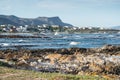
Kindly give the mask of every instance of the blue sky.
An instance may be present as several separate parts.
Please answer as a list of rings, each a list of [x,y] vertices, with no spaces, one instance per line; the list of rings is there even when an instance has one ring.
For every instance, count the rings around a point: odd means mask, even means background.
[[[120,0],[0,0],[0,14],[9,15],[15,15],[19,17],[31,18],[35,18],[41,16],[51,17],[55,16],[59,16],[62,20],[64,22],[70,23],[76,26],[90,26],[105,27],[116,26],[120,25]]]

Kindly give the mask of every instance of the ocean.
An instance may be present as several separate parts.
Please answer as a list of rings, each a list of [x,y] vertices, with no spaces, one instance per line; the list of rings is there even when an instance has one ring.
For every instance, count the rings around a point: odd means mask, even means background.
[[[43,37],[39,38],[0,38],[0,49],[22,49],[20,48],[25,49],[42,49],[51,48],[55,49],[64,48],[70,48],[74,47],[83,48],[97,48],[101,47],[105,45],[116,45],[116,46],[120,45],[120,33],[114,33],[110,34],[106,33],[82,33],[70,34],[58,33],[56,34],[46,34],[44,35],[49,37],[45,38]]]

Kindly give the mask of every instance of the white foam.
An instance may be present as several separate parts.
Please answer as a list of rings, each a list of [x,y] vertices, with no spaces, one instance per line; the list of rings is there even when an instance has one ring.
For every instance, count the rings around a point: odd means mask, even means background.
[[[70,45],[76,45],[80,44],[80,42],[76,42],[72,41],[74,42],[70,42]]]
[[[54,35],[59,35],[59,33],[57,32],[55,32]]]
[[[6,43],[2,43],[1,46],[10,46],[10,44]]]
[[[19,40],[17,41],[19,42],[27,42],[27,40],[21,40],[23,39]]]
[[[23,42],[25,40],[19,40],[19,42]]]
[[[114,35],[108,35],[108,37],[114,37]]]
[[[117,33],[120,34],[120,31]]]

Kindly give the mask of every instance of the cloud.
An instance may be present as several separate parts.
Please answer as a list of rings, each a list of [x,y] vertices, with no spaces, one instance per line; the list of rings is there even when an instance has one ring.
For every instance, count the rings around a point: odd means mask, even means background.
[[[111,5],[116,5],[120,4],[120,0],[37,0],[38,2],[36,5],[37,8],[45,10],[43,9],[47,10],[45,9],[50,10],[73,10],[71,9],[75,10],[73,9],[79,10],[83,8],[83,7],[90,8],[101,7],[105,7],[106,5],[110,6]]]
[[[11,11],[12,7],[8,5],[9,6],[3,6],[5,7],[1,8],[1,10],[6,11]]]
[[[1,0],[0,3],[0,10],[3,11],[9,11],[13,8],[12,7],[10,4],[11,0]]]
[[[110,3],[108,2],[113,3],[111,2],[115,3],[120,2],[120,0],[73,0],[76,1],[83,2],[87,2],[98,3],[103,2],[107,2]]]
[[[54,1],[47,0],[43,0],[39,2],[38,1],[37,6],[38,8],[51,9],[63,9],[74,8],[76,7],[72,6],[72,4],[67,1],[61,1],[63,0],[56,1],[52,0]]]
[[[100,5],[104,4],[102,5],[107,4],[120,4],[120,0],[75,0],[73,1],[77,4],[83,4],[88,5],[92,4],[96,5]]]

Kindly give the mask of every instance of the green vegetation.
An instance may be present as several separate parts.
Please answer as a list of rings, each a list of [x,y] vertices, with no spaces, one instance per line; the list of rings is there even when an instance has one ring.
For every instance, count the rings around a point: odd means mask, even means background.
[[[44,73],[32,71],[24,70],[18,70],[10,68],[4,67],[0,67],[0,80],[107,80],[99,76],[86,76],[74,75],[70,75],[69,73],[69,75],[57,73]]]

